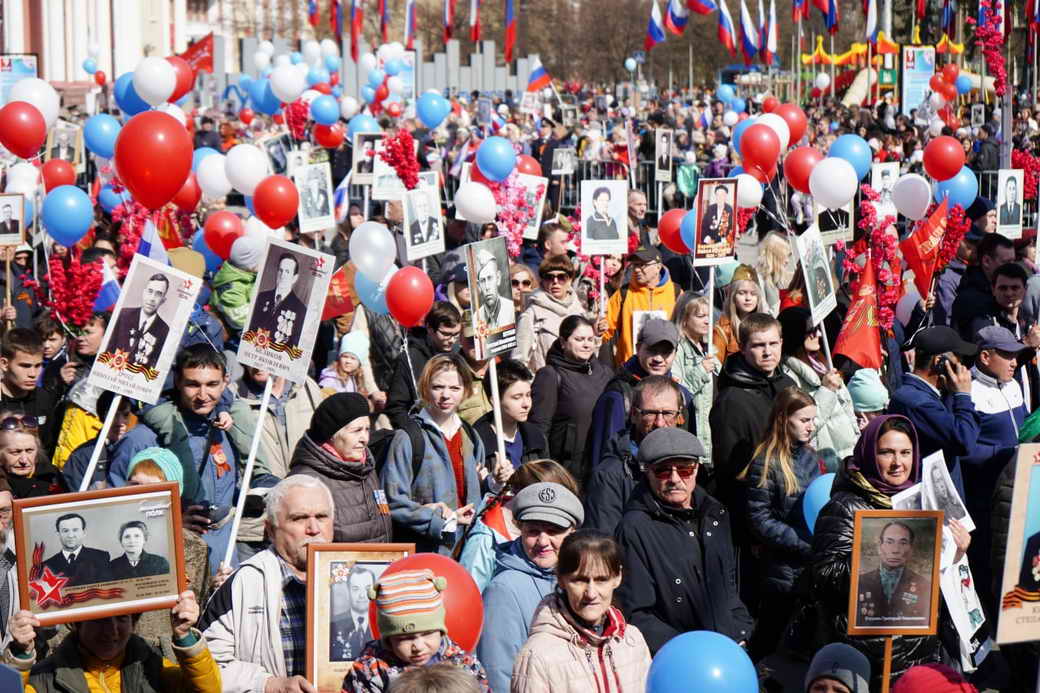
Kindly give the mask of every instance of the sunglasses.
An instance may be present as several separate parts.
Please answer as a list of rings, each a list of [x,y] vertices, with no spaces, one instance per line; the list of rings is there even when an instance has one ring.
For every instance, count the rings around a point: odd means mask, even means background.
[[[513,287],[527,288],[531,288],[533,284],[532,280],[526,279],[521,280],[515,278],[510,281]]]
[[[21,417],[15,416],[11,416],[3,419],[0,423],[0,430],[7,431],[25,429],[34,430],[38,429],[39,425],[38,419],[34,416],[27,416]]]
[[[555,282],[563,283],[569,280],[571,276],[563,272],[552,272],[541,275],[542,280],[548,283],[557,283]]]
[[[650,472],[659,480],[666,480],[671,478],[673,472],[677,474],[682,480],[687,480],[693,477],[696,472],[699,464],[695,462],[694,463],[685,465],[678,465],[674,464],[654,466],[650,468]]]

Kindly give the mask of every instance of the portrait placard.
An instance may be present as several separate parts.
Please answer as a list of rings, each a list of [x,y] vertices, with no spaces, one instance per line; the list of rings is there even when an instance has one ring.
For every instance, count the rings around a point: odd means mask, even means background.
[[[15,500],[13,505],[20,607],[33,612],[44,626],[173,607],[186,585],[178,483],[173,482]]]
[[[879,222],[888,216],[894,216],[898,221],[898,213],[893,196],[893,191],[900,174],[900,164],[896,160],[886,162],[876,162],[871,165],[871,187],[879,194],[879,199],[873,203],[876,210]]]
[[[308,545],[306,652],[306,678],[321,693],[339,693],[345,675],[372,636],[369,620],[369,605],[368,588],[375,584],[392,562],[415,553],[415,544],[363,544],[328,543]]]
[[[283,175],[287,173],[289,169],[289,161],[288,156],[292,149],[290,136],[287,134],[273,135],[259,140],[257,144],[261,146],[267,154],[270,161],[272,174]]]
[[[477,124],[483,127],[490,127],[492,123],[492,114],[493,104],[491,99],[486,97],[482,97],[477,99],[477,107],[476,120]]]
[[[628,182],[624,180],[582,180],[580,186],[580,201],[582,214],[581,233],[581,253],[588,255],[604,255],[625,254],[628,250],[627,206]]]
[[[1018,239],[1022,237],[1023,215],[1024,169],[999,169],[996,201],[997,211],[997,229],[1000,234],[1010,239]]]
[[[848,618],[848,635],[933,635],[937,632],[939,585],[939,553],[941,542],[942,512],[927,510],[860,510],[855,512]]]
[[[1021,642],[1040,640],[1040,443],[1020,444],[1015,465],[1014,484],[1000,594],[1001,600],[998,620],[997,641],[1000,645]]]
[[[291,173],[293,181],[299,193],[300,201],[297,216],[301,233],[307,233],[324,230],[336,226],[333,205],[333,192],[330,165],[327,161],[323,163],[308,163],[295,166]]]
[[[82,129],[77,125],[64,121],[57,121],[54,126],[49,130],[45,150],[44,160],[61,159],[73,165],[77,172],[84,166],[83,157],[83,140]]]
[[[415,189],[404,192],[403,217],[404,238],[406,246],[406,258],[410,262],[432,255],[443,252],[445,247],[445,239],[443,231],[443,222],[439,200],[439,188],[421,184]]]
[[[384,133],[359,133],[354,136],[352,159],[352,182],[359,185],[372,184],[375,160],[377,150],[384,137]]]
[[[577,157],[575,149],[571,148],[558,148],[553,151],[553,156],[551,166],[551,175],[571,175],[575,173]]]
[[[659,128],[655,130],[655,182],[671,182],[672,178],[672,153],[673,131],[669,129]]]
[[[724,264],[735,258],[736,233],[737,183],[735,177],[721,179],[699,179],[695,206],[697,217],[696,244],[694,260],[694,266],[703,266]]]
[[[374,155],[373,178],[371,196],[373,200],[401,200],[407,189],[405,185],[398,176],[396,170],[379,155],[383,150],[385,142],[381,140],[378,144]],[[416,153],[418,150],[418,142],[414,142],[414,146]]]
[[[334,257],[293,243],[271,237],[258,273],[256,291],[251,302],[249,315],[238,351],[238,359],[241,364],[251,366],[298,383],[305,380],[334,266]]]
[[[813,207],[813,219],[814,223],[821,233],[821,239],[824,245],[832,245],[840,240],[848,243],[852,241],[854,236],[854,209],[855,201],[851,200],[845,207],[834,210],[830,210],[814,202]]]
[[[485,359],[516,347],[515,311],[512,296],[505,236],[498,236],[466,245],[467,276],[471,300],[470,320],[475,336],[478,359]]]
[[[970,118],[970,124],[972,128],[980,128],[985,122],[985,105],[980,103],[971,105]]]
[[[192,312],[202,283],[197,277],[139,254],[135,254],[101,343],[99,351],[90,371],[88,384],[152,404],[157,402],[178,349],[183,331]]]
[[[814,224],[796,239],[798,252],[811,313],[811,320],[814,325],[820,325],[825,317],[837,306],[836,293],[827,254],[822,242],[820,232]]]
[[[523,186],[526,204],[534,211],[523,230],[523,239],[537,239],[542,219],[548,186],[548,178],[524,173],[519,173],[516,178],[519,185]]]
[[[21,193],[1,193],[0,198],[0,246],[17,246],[25,242],[25,226],[23,217],[25,208],[24,197]]]
[[[519,110],[523,113],[537,116],[540,111],[540,94],[537,92],[525,91],[522,95]]]
[[[955,519],[969,532],[974,532],[976,526],[964,504],[949,473],[944,457],[944,451],[940,450],[922,459],[922,486],[923,492],[922,505],[923,509],[939,510],[943,511],[945,520]]]

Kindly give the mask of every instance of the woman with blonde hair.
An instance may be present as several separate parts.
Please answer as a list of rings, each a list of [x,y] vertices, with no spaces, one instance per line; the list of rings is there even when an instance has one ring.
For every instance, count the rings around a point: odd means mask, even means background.
[[[748,525],[754,543],[761,546],[760,560],[762,584],[759,591],[763,606],[751,645],[752,656],[756,659],[769,654],[778,641],[791,613],[794,600],[790,598],[796,579],[811,560],[811,528],[807,527],[802,510],[802,492],[822,471],[821,461],[810,443],[815,432],[817,409],[811,396],[796,388],[791,387],[779,392],[771,411],[769,428],[749,464],[737,477],[744,484]]]
[[[719,373],[720,359],[707,353],[708,333],[710,327],[709,302],[707,297],[687,294],[679,298],[673,311],[672,320],[678,329],[680,338],[672,365],[672,376],[693,394],[696,414],[696,431],[705,448],[705,460],[711,460],[711,440],[709,416],[714,396],[713,377]]]
[[[730,355],[740,351],[738,338],[741,320],[749,314],[759,311],[762,300],[761,292],[754,270],[744,264],[735,270],[731,283],[726,287],[726,295],[722,308],[722,313],[714,329],[713,338],[716,356],[723,362]]]
[[[760,281],[763,297],[761,312],[767,312],[775,317],[780,309],[780,289],[788,287],[790,280],[790,274],[788,267],[792,251],[790,244],[786,238],[778,233],[772,231],[763,240],[759,248],[759,254],[756,268]]]

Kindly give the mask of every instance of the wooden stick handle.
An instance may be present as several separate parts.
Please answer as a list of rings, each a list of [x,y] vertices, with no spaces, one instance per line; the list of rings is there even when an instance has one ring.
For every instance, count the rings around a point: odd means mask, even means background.
[[[890,687],[893,641],[893,636],[890,635],[885,638],[885,645],[883,659],[882,682],[882,693],[889,693]]]

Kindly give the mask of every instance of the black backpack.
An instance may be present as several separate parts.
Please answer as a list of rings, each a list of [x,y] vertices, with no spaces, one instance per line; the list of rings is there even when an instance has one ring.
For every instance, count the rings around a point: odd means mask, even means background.
[[[384,430],[376,430],[370,438],[368,447],[375,461],[376,471],[382,481],[383,478],[383,470],[390,453],[391,445],[396,429]],[[411,416],[399,429],[407,433],[410,440],[412,453],[411,460],[412,475],[413,479],[417,476],[422,463],[425,451],[425,439],[420,426]],[[462,429],[469,438],[472,444],[479,438],[473,428],[462,419]]]

